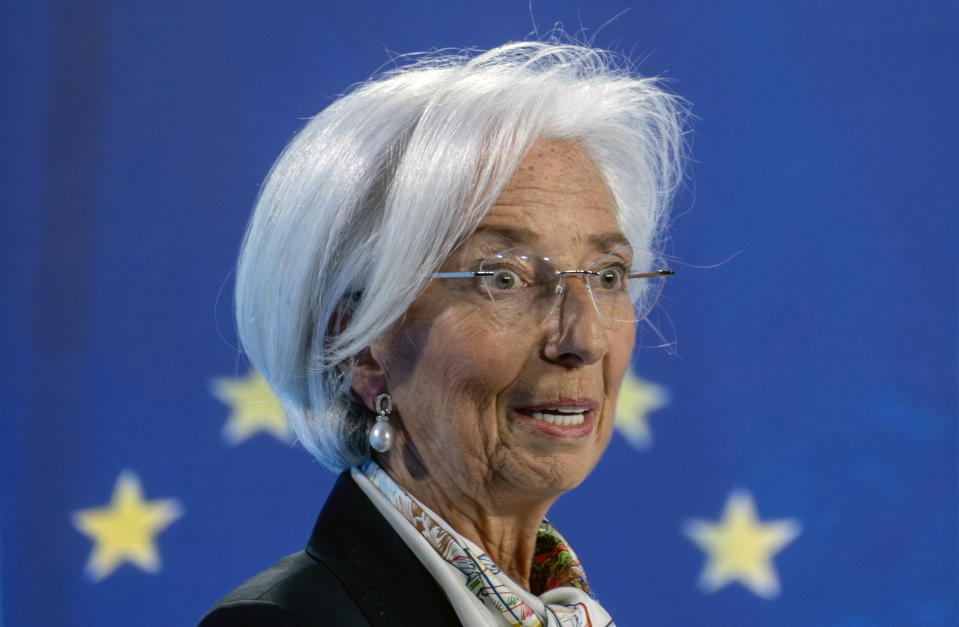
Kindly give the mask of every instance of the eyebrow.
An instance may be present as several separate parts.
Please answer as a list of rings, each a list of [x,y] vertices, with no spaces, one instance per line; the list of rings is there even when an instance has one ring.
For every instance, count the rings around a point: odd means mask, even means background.
[[[480,225],[474,233],[474,237],[478,235],[488,235],[508,242],[512,244],[526,244],[537,243],[541,241],[540,235],[534,231],[523,228],[489,225]],[[587,241],[599,251],[609,251],[629,245],[629,241],[622,232],[614,231],[590,236]]]
[[[480,225],[474,232],[473,237],[480,235],[487,235],[516,244],[520,244],[529,243],[540,239],[536,233],[528,229],[501,226],[485,225]]]
[[[603,234],[594,235],[589,238],[590,243],[599,249],[609,251],[630,245],[629,241],[623,233],[617,231]]]

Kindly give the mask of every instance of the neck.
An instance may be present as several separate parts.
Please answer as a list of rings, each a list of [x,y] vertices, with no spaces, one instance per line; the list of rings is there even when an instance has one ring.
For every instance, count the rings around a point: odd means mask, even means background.
[[[500,569],[526,590],[530,590],[529,581],[538,529],[549,508],[559,495],[541,495],[521,494],[509,482],[495,476],[478,478],[465,486],[446,478],[419,472],[410,472],[400,455],[392,455],[389,460],[381,459],[376,460],[395,482],[443,518],[451,527],[483,549]]]

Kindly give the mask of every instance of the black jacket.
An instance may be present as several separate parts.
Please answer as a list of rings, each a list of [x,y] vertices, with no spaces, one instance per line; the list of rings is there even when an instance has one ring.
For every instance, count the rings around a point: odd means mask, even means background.
[[[334,625],[338,626],[395,625],[460,625],[459,621],[444,592],[346,471],[340,475],[321,512],[305,550],[287,557],[250,579],[218,602],[200,622],[200,627],[260,625]]]

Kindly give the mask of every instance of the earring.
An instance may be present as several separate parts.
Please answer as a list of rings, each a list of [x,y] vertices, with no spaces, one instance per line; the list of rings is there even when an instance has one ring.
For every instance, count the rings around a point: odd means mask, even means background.
[[[376,410],[378,414],[375,422],[372,426],[369,432],[369,443],[372,448],[381,453],[385,453],[391,449],[394,439],[394,431],[392,425],[390,424],[388,415],[392,410],[392,398],[390,394],[386,393],[377,396],[375,400]]]

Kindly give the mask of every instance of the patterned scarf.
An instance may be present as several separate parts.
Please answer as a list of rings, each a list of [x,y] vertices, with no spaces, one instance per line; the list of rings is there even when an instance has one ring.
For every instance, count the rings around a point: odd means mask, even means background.
[[[501,624],[517,627],[606,627],[614,623],[592,595],[583,569],[573,550],[555,528],[546,519],[539,526],[530,577],[530,590],[542,603],[539,614],[530,605],[539,605],[524,591],[518,591],[519,586],[501,571],[488,555],[473,542],[457,533],[440,517],[399,486],[371,459],[354,469],[354,476],[361,472],[380,491],[405,520],[411,524],[445,562],[456,570],[462,583]]]

